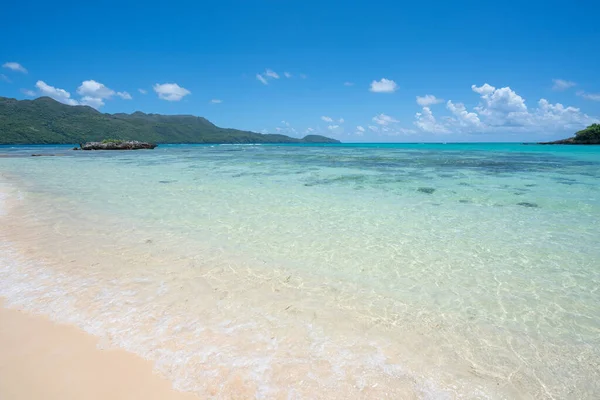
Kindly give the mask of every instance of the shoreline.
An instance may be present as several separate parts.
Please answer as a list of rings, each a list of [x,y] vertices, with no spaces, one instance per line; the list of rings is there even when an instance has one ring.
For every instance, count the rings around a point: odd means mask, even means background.
[[[10,400],[57,399],[106,399],[191,400],[200,398],[193,394],[176,391],[169,380],[153,372],[153,363],[123,349],[113,349],[103,350],[98,347],[99,339],[71,325],[58,324],[43,316],[8,307],[0,297],[0,398]]]

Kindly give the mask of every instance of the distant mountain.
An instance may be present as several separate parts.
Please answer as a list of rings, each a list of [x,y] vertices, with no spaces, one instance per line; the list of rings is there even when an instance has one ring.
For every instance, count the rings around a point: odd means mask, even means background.
[[[217,127],[205,118],[188,115],[170,115],[148,114],[138,111],[131,114],[104,114],[88,106],[69,106],[56,101],[48,97],[43,97],[33,100],[18,100],[10,98],[0,97],[0,144],[75,144],[106,139],[135,140],[158,143],[340,143],[337,140],[317,135],[310,135],[300,139],[278,134],[263,134],[247,131]]]

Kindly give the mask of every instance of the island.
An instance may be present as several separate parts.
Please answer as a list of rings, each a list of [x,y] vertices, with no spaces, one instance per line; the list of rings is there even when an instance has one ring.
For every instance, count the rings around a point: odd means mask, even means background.
[[[580,131],[576,132],[575,136],[565,139],[549,142],[542,142],[537,144],[548,145],[558,144],[575,145],[600,145],[600,124],[595,123]]]
[[[80,144],[79,148],[76,147],[72,150],[130,150],[149,149],[153,149],[158,146],[152,143],[129,140],[129,141],[114,139],[106,139],[100,142],[88,142],[84,144]]]
[[[339,141],[328,137],[317,135],[309,135],[302,138],[295,138],[280,134],[263,134],[255,132],[219,127],[202,117],[191,115],[172,115],[148,114],[138,111],[131,114],[119,113],[113,114],[103,113],[89,106],[77,105],[66,105],[48,97],[41,97],[34,100],[19,100],[12,98],[0,97],[0,144],[9,145],[44,144],[75,144],[91,142],[101,142],[107,138],[124,141],[136,140],[150,144],[226,144],[295,143],[339,143]]]

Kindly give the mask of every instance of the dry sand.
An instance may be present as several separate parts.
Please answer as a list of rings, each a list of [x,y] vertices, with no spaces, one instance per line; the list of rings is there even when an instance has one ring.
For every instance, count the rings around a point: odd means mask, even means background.
[[[0,299],[0,400],[56,400],[83,399],[90,400],[103,399],[118,400],[122,399],[167,400],[197,400],[198,396],[173,390],[169,381],[153,373],[151,363],[133,354],[120,350],[102,350],[97,348],[98,339],[72,326],[57,324],[42,316],[34,315],[18,310],[4,308]]]

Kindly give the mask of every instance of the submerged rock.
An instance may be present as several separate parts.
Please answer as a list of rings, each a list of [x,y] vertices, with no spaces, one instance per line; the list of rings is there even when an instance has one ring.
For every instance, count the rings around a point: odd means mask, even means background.
[[[422,187],[417,189],[419,190],[417,191],[428,194],[432,194],[434,193],[436,189],[434,188],[426,187]]]
[[[537,208],[539,207],[536,203],[524,202],[518,202],[517,205],[525,207],[533,208]]]
[[[153,149],[158,146],[152,143],[136,141],[107,140],[100,142],[89,142],[80,145],[81,150],[128,150],[149,149]]]

